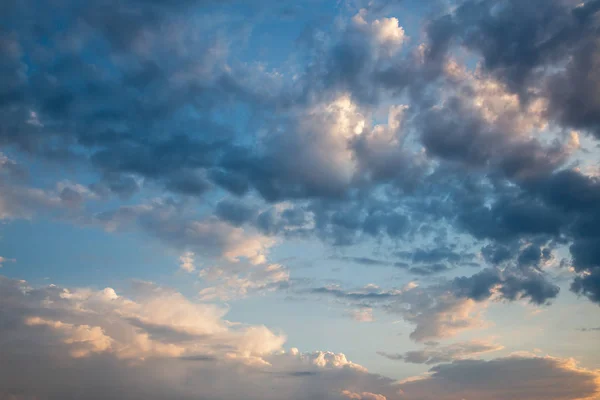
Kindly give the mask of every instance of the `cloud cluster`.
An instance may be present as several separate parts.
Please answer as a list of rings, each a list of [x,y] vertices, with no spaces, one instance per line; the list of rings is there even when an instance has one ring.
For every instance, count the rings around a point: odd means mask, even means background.
[[[41,162],[80,166],[93,176],[91,183],[39,188],[18,175],[13,163],[2,157],[0,217],[28,219],[40,211],[73,220],[73,212],[91,199],[116,197],[124,200],[135,194],[159,191],[178,198],[198,199],[215,194],[232,196],[219,202],[212,217],[183,221],[163,208],[162,215],[130,204],[99,216],[114,227],[134,215],[143,229],[169,244],[195,252],[189,242],[210,242],[208,232],[218,232],[208,247],[222,250],[229,261],[242,257],[264,263],[266,237],[245,238],[237,229],[246,224],[266,236],[291,235],[314,236],[337,246],[372,240],[419,240],[433,229],[445,229],[513,249],[525,242],[547,242],[570,249],[575,276],[572,290],[598,302],[598,233],[588,221],[598,220],[599,178],[576,166],[581,159],[582,139],[598,139],[598,3],[561,0],[524,5],[517,1],[461,1],[451,10],[439,9],[436,17],[423,20],[424,38],[410,38],[396,17],[381,15],[382,9],[373,5],[353,11],[327,31],[307,30],[293,56],[303,64],[270,69],[239,59],[231,50],[245,35],[234,17],[217,13],[211,1],[143,2],[132,0],[118,5],[102,0],[80,7],[69,1],[51,10],[36,0],[7,3],[2,10],[7,20],[29,22],[5,24],[0,34],[3,76],[9,76],[0,89],[0,145],[20,158],[33,156]],[[444,274],[470,260],[438,259],[406,270],[420,276]],[[219,34],[211,20],[217,17],[229,30],[226,36]],[[461,61],[459,53],[465,50],[478,64],[474,67]],[[269,1],[257,2],[250,10],[269,10]],[[554,297],[547,286],[535,302]],[[240,117],[236,122],[214,116],[231,113]],[[504,297],[518,298],[523,288]],[[438,242],[440,253],[448,247]],[[252,208],[249,198],[261,206]]]
[[[291,18],[316,4],[303,2],[184,0],[111,0],[77,1],[7,0],[0,8],[0,220],[48,218],[115,231],[139,230],[177,252],[181,271],[199,275],[201,301],[221,301],[281,290],[337,300],[357,322],[374,321],[374,311],[398,315],[415,328],[409,337],[418,342],[450,337],[484,325],[482,310],[491,302],[525,301],[543,307],[561,294],[552,272],[560,267],[571,278],[570,290],[600,305],[600,175],[597,170],[600,113],[600,0],[459,0],[448,6],[436,1],[411,30],[392,11],[398,2],[344,2],[333,22],[315,21],[305,28],[283,61],[251,59],[264,53],[253,47],[255,26],[279,13]],[[177,292],[138,281],[130,297],[105,289],[30,288],[26,283],[0,278],[0,349],[6,362],[0,365],[0,398],[205,398],[383,400],[402,398],[435,399],[584,399],[597,397],[598,375],[562,358],[517,356],[484,361],[470,359],[501,347],[492,343],[466,342],[382,355],[407,362],[435,365],[423,378],[400,383],[369,373],[339,353],[283,351],[284,337],[262,326],[246,326],[225,320],[226,309],[188,300]],[[386,289],[371,285],[352,290],[310,281],[310,287],[294,286],[290,267],[269,260],[275,246],[287,239],[317,239],[335,251],[337,260],[370,268],[387,267],[418,283]],[[350,254],[355,244],[377,246],[377,254]],[[0,256],[0,265],[14,261]]]
[[[265,327],[240,325],[224,320],[225,310],[210,305],[190,302],[179,293],[144,282],[136,283],[129,298],[112,290],[68,289],[51,286],[33,288],[25,282],[0,278],[0,304],[4,311],[0,317],[0,349],[4,357],[0,367],[0,399],[35,398],[57,399],[85,397],[90,399],[113,397],[125,399],[181,399],[204,398],[253,399],[362,399],[375,400],[412,398],[433,399],[476,398],[487,399],[510,399],[517,394],[524,399],[546,398],[556,400],[593,398],[599,391],[598,373],[580,368],[574,361],[547,357],[519,356],[483,361],[456,361],[434,367],[428,375],[401,382],[370,373],[363,367],[348,360],[345,355],[324,351],[301,353],[296,349],[282,350],[284,336],[274,334]],[[438,363],[492,349],[482,344],[465,343],[432,350],[428,357]]]
[[[68,290],[52,286],[40,288],[29,287],[26,283],[2,278],[2,302],[6,310],[3,317],[7,324],[1,335],[8,340],[18,340],[19,330],[27,328],[33,336],[37,335],[42,342],[47,339],[62,345],[68,353],[76,357],[86,357],[93,353],[109,354],[119,359],[137,360],[154,357],[194,357],[199,355],[225,359],[231,357],[251,363],[264,363],[263,356],[280,349],[286,339],[262,326],[234,326],[223,318],[227,310],[211,305],[190,302],[179,293],[144,282],[136,282],[133,289],[134,299],[118,295],[111,287],[98,291],[87,289]]]
[[[482,310],[491,302],[524,300],[536,305],[546,305],[559,294],[559,287],[548,281],[543,272],[527,264],[523,267],[487,268],[471,276],[459,276],[450,280],[442,280],[435,284],[421,286],[413,282],[400,289],[387,290],[374,285],[368,285],[362,288],[350,290],[334,285],[307,289],[309,293],[319,296],[327,296],[348,305],[359,306],[364,310],[379,308],[389,313],[400,315],[406,321],[416,326],[409,338],[420,342],[435,339],[451,337],[465,330],[483,327]],[[363,313],[359,310],[351,315],[354,317]]]

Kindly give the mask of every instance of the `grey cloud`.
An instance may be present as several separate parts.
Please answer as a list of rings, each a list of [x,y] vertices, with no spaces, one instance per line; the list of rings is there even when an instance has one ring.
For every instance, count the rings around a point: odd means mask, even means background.
[[[251,220],[255,217],[256,211],[251,207],[241,202],[228,200],[225,199],[219,202],[216,207],[215,212],[218,217],[230,223],[235,226],[240,226]]]
[[[485,353],[501,350],[502,346],[488,342],[478,341],[471,341],[469,342],[460,342],[445,346],[429,345],[425,348],[421,350],[406,352],[402,354],[382,352],[378,352],[378,354],[391,360],[402,361],[409,363],[431,365],[451,362],[455,360],[470,358]]]
[[[598,328],[582,328],[578,329],[579,331],[584,332],[596,332],[600,331],[600,327],[596,327]]]
[[[432,368],[430,376],[424,379],[401,384],[400,388],[406,396],[427,400],[440,400],[475,397],[484,400],[509,400],[517,396],[522,400],[550,399],[557,400],[592,397],[597,394],[596,374],[591,371],[574,367],[564,360],[548,357],[544,358],[538,357],[514,357],[494,359],[490,361],[474,360],[455,361],[450,364],[440,365]]]
[[[492,266],[521,261],[526,270],[534,264],[533,253],[522,255],[512,247],[520,240],[546,240],[570,246],[577,277],[571,289],[598,302],[598,254],[593,250],[599,234],[585,222],[595,218],[599,196],[598,180],[570,168],[574,148],[563,138],[550,142],[537,135],[538,126],[550,121],[553,132],[573,128],[598,134],[597,35],[599,1],[591,1],[578,8],[575,1],[463,1],[447,15],[425,22],[425,47],[414,46],[384,61],[372,33],[351,22],[310,38],[299,59],[310,61],[294,68],[297,81],[279,80],[237,59],[226,49],[241,43],[243,26],[226,18],[211,21],[214,1],[98,1],[75,7],[72,0],[52,9],[41,1],[3,3],[4,24],[0,37],[2,83],[0,87],[0,145],[49,162],[72,163],[99,177],[89,188],[100,197],[115,194],[125,200],[142,190],[159,188],[175,196],[201,196],[223,189],[238,197],[258,195],[269,204],[286,200],[293,204],[283,212],[266,208],[256,216],[221,203],[215,211],[221,219],[238,226],[247,223],[265,235],[314,236],[334,245],[351,245],[363,240],[412,240],[433,225],[469,234],[495,248],[481,252]],[[503,278],[505,299],[534,298],[538,304],[554,297],[555,288],[528,270],[517,277]],[[141,228],[176,247],[188,247],[192,239],[176,226],[181,216],[173,216],[170,234],[159,225],[167,220],[147,215],[139,219]],[[8,186],[4,192],[14,194],[11,214],[30,216],[25,204],[62,215],[53,202],[36,201]],[[448,71],[454,50],[460,45],[482,60],[480,71]],[[382,99],[411,104],[405,115],[389,115],[390,125],[371,126]],[[444,272],[443,263],[458,263],[453,255],[409,266],[420,275]],[[68,189],[58,196],[61,206],[82,204],[78,194]],[[236,122],[212,118],[216,114],[229,115],[241,106],[249,111]],[[538,100],[548,100],[549,109],[529,109]],[[272,2],[253,2],[253,9],[270,9]],[[225,39],[214,33],[216,24],[231,34]],[[115,222],[108,212],[97,217],[102,222]],[[112,217],[136,214],[126,207]],[[475,299],[488,291],[485,286],[472,292]],[[485,101],[510,98],[498,107]],[[479,100],[492,111],[491,116],[483,112]],[[516,107],[511,95],[520,97]],[[59,30],[56,20],[66,21]]]
[[[389,266],[394,264],[388,261],[376,259],[365,257],[354,257],[344,256],[342,257],[333,257],[333,259],[339,259],[339,260],[358,264],[368,266]]]
[[[409,268],[409,272],[413,274],[423,276],[428,276],[445,272],[451,269],[446,265],[441,263],[432,264],[423,266]]]
[[[509,260],[513,257],[514,250],[506,246],[497,244],[490,244],[485,246],[480,250],[485,260],[490,264],[497,265]]]
[[[389,313],[399,315],[415,327],[409,338],[419,342],[451,336],[463,330],[475,328],[481,324],[475,311],[476,304],[490,300],[495,292],[499,293],[499,298],[510,301],[526,299],[535,304],[544,305],[557,297],[560,288],[549,280],[543,272],[533,268],[523,268],[511,267],[504,270],[489,268],[471,276],[459,277],[436,284],[399,289],[363,288],[347,290],[337,286],[312,288],[305,292],[318,296],[327,295],[343,303],[381,309]]]
[[[507,268],[503,271],[496,269],[486,269],[470,277],[463,277],[455,278],[452,283],[458,295],[465,296],[477,300],[489,299],[492,295],[492,289],[498,288],[503,297],[509,300],[515,300],[524,298],[528,298],[532,303],[539,304],[544,304],[553,299],[559,294],[560,288],[555,284],[549,281],[542,271],[532,268],[519,270]]]
[[[501,2],[493,1],[466,1],[459,5],[452,14],[433,22],[429,32],[433,44],[447,52],[449,42],[458,41],[481,55],[483,68],[507,84],[510,90],[527,100],[530,95],[527,88],[534,87],[547,91],[551,106],[551,117],[568,126],[585,129],[598,136],[598,103],[594,98],[594,91],[598,82],[595,65],[597,58],[598,1],[587,1],[583,6],[576,1],[551,0],[526,2],[512,1]],[[543,68],[567,61],[566,69],[548,76],[544,75]],[[437,37],[431,33],[441,30],[445,34]]]

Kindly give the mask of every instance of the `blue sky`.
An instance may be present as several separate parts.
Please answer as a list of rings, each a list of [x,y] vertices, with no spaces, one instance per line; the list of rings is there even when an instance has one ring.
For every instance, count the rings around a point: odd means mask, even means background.
[[[328,1],[94,0],[81,4],[76,1],[10,0],[0,7],[0,292],[0,355],[10,362],[0,366],[0,399],[116,398],[131,399],[252,399],[461,400],[537,399],[566,400],[600,399],[600,230],[600,40],[600,2],[488,0],[430,1],[350,0]]]

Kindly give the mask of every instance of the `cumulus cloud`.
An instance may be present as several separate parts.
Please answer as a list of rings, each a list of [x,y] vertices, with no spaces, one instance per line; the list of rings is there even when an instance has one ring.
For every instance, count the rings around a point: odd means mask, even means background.
[[[386,397],[382,395],[367,392],[359,393],[355,393],[347,390],[343,390],[345,391],[342,391],[342,395],[350,399],[357,400],[386,400]]]
[[[70,346],[69,353],[72,357],[79,358],[88,356],[92,353],[101,353],[110,350],[112,339],[104,334],[103,329],[97,326],[93,327],[86,325],[76,325],[64,323],[60,321],[55,321],[43,319],[39,317],[30,317],[24,320],[26,326],[44,326],[48,327],[64,336],[63,342]]]
[[[30,333],[40,335],[38,345],[45,345],[44,340],[51,340],[51,335],[55,335],[59,343],[63,343],[65,350],[74,356],[83,358],[95,353],[106,353],[121,359],[143,359],[149,357],[170,357],[193,356],[199,354],[222,358],[233,357],[249,362],[264,362],[261,357],[279,349],[286,339],[282,336],[276,335],[263,326],[254,326],[230,328],[228,321],[222,319],[227,310],[210,305],[190,302],[177,292],[144,282],[137,282],[133,289],[135,300],[118,294],[110,288],[99,291],[88,289],[62,289],[55,286],[32,288],[24,282],[2,278],[2,304],[7,306],[6,321],[14,321],[18,325],[14,328],[6,328],[2,333],[6,338],[18,337],[19,329],[29,328]]]
[[[358,322],[372,322],[374,321],[373,310],[372,308],[364,308],[360,309],[354,310],[348,312],[348,315],[354,320]]]
[[[282,65],[256,59],[263,53],[252,47],[254,22],[246,14],[224,15],[237,8],[210,0],[147,1],[64,1],[56,7],[37,0],[7,1],[0,9],[6,23],[0,33],[0,143],[0,220],[47,218],[101,227],[109,231],[139,230],[178,251],[181,270],[200,273],[200,299],[229,300],[291,287],[292,269],[269,259],[274,247],[284,239],[315,238],[335,247],[377,243],[378,254],[356,254],[342,260],[362,265],[398,267],[397,273],[419,275],[419,286],[386,289],[370,286],[351,290],[318,284],[302,293],[336,299],[355,320],[371,321],[375,310],[399,315],[414,327],[410,337],[417,342],[448,337],[483,326],[482,310],[491,302],[520,301],[546,306],[559,296],[560,288],[549,270],[564,256],[574,293],[600,304],[600,178],[589,170],[598,155],[596,143],[600,136],[600,47],[598,37],[600,1],[552,0],[465,0],[447,8],[434,1],[431,13],[422,16],[422,35],[409,38],[392,4],[375,2],[338,8],[342,15],[329,26],[307,27]],[[288,371],[295,379],[309,381],[329,367],[347,379],[334,388],[315,385],[313,398],[394,399],[390,389],[349,387],[359,368],[346,368],[341,356],[324,353],[314,357],[279,353],[284,339],[263,327],[233,328],[223,320],[224,310],[188,302],[179,294],[139,282],[138,297],[127,298],[112,291],[32,289],[23,284],[4,282],[11,304],[25,304],[19,327],[50,339],[78,368],[90,358],[123,371],[121,363],[166,356],[176,366],[203,360],[269,366],[289,360],[308,368]],[[533,365],[574,383],[556,392],[554,399],[588,396],[585,371],[558,359],[508,359],[483,362],[460,361],[434,368],[427,378],[402,385],[416,397],[511,398],[507,388],[462,386],[451,373],[478,364],[483,372],[506,366]],[[467,358],[481,348],[461,344],[387,356],[430,363]],[[274,2],[267,0],[243,5],[264,20]],[[523,389],[522,398],[554,398],[546,393]],[[466,274],[464,267],[486,262],[486,269]],[[54,351],[39,343],[40,355],[55,357]],[[150,369],[150,363],[135,372],[141,380]],[[310,384],[302,383],[288,397],[293,398]],[[37,308],[30,302],[43,297],[46,307]],[[147,388],[129,397],[153,394]],[[106,384],[116,377],[109,374],[99,381]],[[437,388],[447,385],[453,390],[441,394]],[[236,398],[226,391],[220,397]]]
[[[590,201],[575,198],[570,204],[557,200],[576,197],[576,183],[595,199],[595,179],[569,168],[582,142],[567,132],[596,135],[595,88],[597,2],[550,1],[541,17],[538,3],[464,1],[451,10],[439,9],[436,18],[426,17],[423,41],[404,51],[411,44],[397,17],[385,15],[373,4],[339,20],[331,30],[309,30],[301,55],[306,64],[276,70],[237,59],[229,50],[239,32],[236,23],[222,17],[231,34],[225,38],[214,33],[214,24],[198,24],[197,17],[210,22],[213,2],[183,1],[170,5],[131,1],[130,7],[112,7],[105,0],[77,8],[69,1],[62,8],[38,13],[31,24],[21,24],[1,32],[2,74],[13,78],[2,87],[2,146],[46,162],[83,166],[93,173],[95,181],[85,185],[63,182],[55,188],[34,188],[15,181],[14,162],[3,156],[0,207],[1,218],[30,218],[39,212],[81,220],[73,211],[95,197],[126,199],[140,191],[157,189],[178,197],[199,198],[223,190],[245,199],[223,200],[212,210],[216,218],[195,216],[167,224],[145,206],[125,205],[121,210],[99,214],[109,227],[119,227],[123,219],[139,216],[140,227],[160,239],[203,257],[208,248],[221,249],[227,261],[249,258],[255,264],[265,263],[271,235],[312,235],[339,246],[365,240],[408,237],[441,216],[455,230],[468,233],[476,239],[508,242],[541,235],[571,245],[577,275],[571,289],[597,302],[597,262],[586,264],[595,236],[574,226],[572,221],[587,220],[597,214]],[[248,108],[252,127],[241,132],[236,124],[214,118],[214,114],[233,112],[232,103]],[[449,259],[406,269],[422,277],[450,272]],[[244,201],[251,197],[287,205],[263,211]],[[26,19],[25,8],[12,4],[4,10],[11,20]],[[505,37],[492,27],[513,25],[512,14],[518,15],[520,26]],[[477,66],[463,65],[458,46],[476,58]],[[44,27],[49,48],[35,41],[36,26]],[[251,225],[264,235],[251,238],[235,229]],[[214,243],[202,249],[188,242],[210,242],[208,232],[217,232]],[[51,23],[57,19],[68,21],[60,30]],[[467,184],[461,178],[468,171],[475,179]],[[208,15],[190,15],[189,10],[207,10]],[[28,57],[49,50],[53,57]],[[83,49],[93,48],[89,64]],[[566,178],[573,190],[559,183]],[[482,196],[465,196],[471,189]]]
[[[250,398],[291,398],[306,399],[316,397],[338,399],[342,390],[393,393],[392,380],[371,374],[363,367],[348,360],[344,354],[321,351],[302,353],[295,349],[288,351],[281,350],[286,337],[273,333],[265,327],[235,324],[222,319],[227,311],[211,305],[190,302],[177,292],[144,282],[137,282],[132,291],[134,297],[126,297],[109,288],[99,291],[88,289],[68,289],[52,286],[33,288],[25,282],[1,278],[0,303],[4,311],[1,316],[0,345],[6,363],[0,378],[0,396],[32,396],[46,398],[69,398],[74,391],[91,398],[117,397],[131,399],[140,397],[189,399],[203,397]],[[198,375],[191,382],[188,377]]]
[[[179,257],[180,265],[180,269],[189,273],[194,272],[196,268],[195,263],[195,254],[192,252],[186,252],[181,256]]]
[[[238,262],[242,260],[246,260],[253,264],[260,264],[265,262],[268,251],[275,243],[275,239],[268,237],[257,232],[234,226],[215,218],[197,219],[189,219],[185,206],[168,200],[158,199],[153,201],[132,206],[124,206],[115,210],[102,212],[94,216],[94,222],[110,230],[125,230],[136,227],[145,231],[157,238],[174,247],[187,250],[206,257],[218,258],[230,262]]]

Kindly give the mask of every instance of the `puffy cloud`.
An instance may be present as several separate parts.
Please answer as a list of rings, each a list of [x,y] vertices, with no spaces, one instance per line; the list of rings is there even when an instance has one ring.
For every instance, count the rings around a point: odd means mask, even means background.
[[[196,268],[195,263],[195,254],[192,252],[186,252],[181,256],[179,258],[180,264],[180,268],[185,271],[190,273],[195,271]]]
[[[521,180],[548,173],[564,164],[572,149],[567,143],[561,144],[556,142],[547,147],[538,138],[539,134],[545,127],[543,100],[539,99],[530,104],[523,104],[518,96],[507,91],[503,85],[493,79],[464,71],[455,72],[456,67],[450,64],[448,73],[450,81],[456,81],[458,86],[442,92],[446,97],[440,105],[423,111],[419,116],[422,141],[426,149],[433,156],[482,168],[492,168],[512,179]]]
[[[260,326],[243,326],[231,328],[229,322],[222,319],[227,311],[211,305],[190,302],[179,293],[144,282],[135,283],[134,289],[135,299],[119,296],[111,287],[98,291],[87,289],[63,289],[53,286],[38,288],[29,287],[26,283],[2,278],[1,283],[3,291],[0,299],[6,310],[5,320],[14,322],[17,326],[1,331],[4,337],[18,337],[19,330],[25,329],[40,336],[36,345],[46,345],[45,341],[52,341],[52,336],[44,336],[46,329],[56,334],[56,340],[64,345],[66,351],[76,357],[87,357],[94,353],[108,353],[118,358],[129,359],[143,359],[149,357],[176,357],[202,355],[223,358],[234,357],[244,362],[264,362],[261,357],[279,349],[286,339]]]
[[[361,393],[383,393],[386,397],[394,393],[393,380],[369,373],[365,368],[348,360],[344,354],[320,351],[302,354],[296,348],[286,352],[280,349],[285,339],[264,327],[235,324],[222,319],[226,311],[210,305],[189,302],[179,293],[139,281],[133,289],[135,296],[129,299],[109,288],[99,291],[87,289],[65,289],[54,286],[33,288],[25,282],[0,278],[0,303],[4,311],[0,317],[0,348],[5,362],[0,368],[0,397],[20,396],[55,399],[68,398],[74,393],[95,399],[117,396],[126,399],[143,397],[151,399],[171,398],[182,399],[221,397],[225,398],[276,399],[282,396],[292,399],[322,398],[339,400],[343,389]]]
[[[343,390],[345,391],[342,391],[342,395],[350,399],[357,400],[386,400],[386,397],[382,395],[367,392],[359,393],[355,393],[347,390]]]
[[[449,294],[444,294],[433,296],[425,291],[420,291],[416,288],[414,293],[408,292],[404,301],[392,305],[389,310],[400,315],[408,322],[415,324],[415,330],[410,334],[410,338],[418,342],[423,342],[431,339],[446,338],[451,337],[463,331],[483,327],[480,305],[475,301],[469,298],[462,298]]]
[[[394,17],[390,18],[386,18],[376,19],[369,23],[367,20],[369,18],[367,9],[361,9],[352,19],[353,24],[360,30],[364,30],[374,38],[375,44],[389,53],[386,55],[391,55],[401,47],[407,38],[406,37],[404,29],[399,25],[398,19]]]
[[[47,326],[64,336],[64,343],[70,346],[70,355],[76,358],[85,357],[93,353],[99,353],[111,350],[112,339],[104,334],[102,328],[95,326],[66,324],[59,321],[46,320],[39,317],[29,317],[23,322],[28,326]]]
[[[166,200],[159,199],[148,203],[131,206],[124,206],[112,211],[100,213],[95,216],[95,222],[100,224],[111,230],[124,229],[136,226],[172,246],[190,251],[205,257],[220,258],[229,262],[238,262],[244,259],[254,264],[260,264],[265,262],[268,251],[275,243],[274,239],[258,233],[228,224],[213,217],[201,220],[195,219],[190,219],[185,206]]]
[[[348,313],[349,316],[354,320],[358,322],[373,322],[374,320],[373,313],[373,309],[371,308],[360,308],[362,309],[353,310]]]

